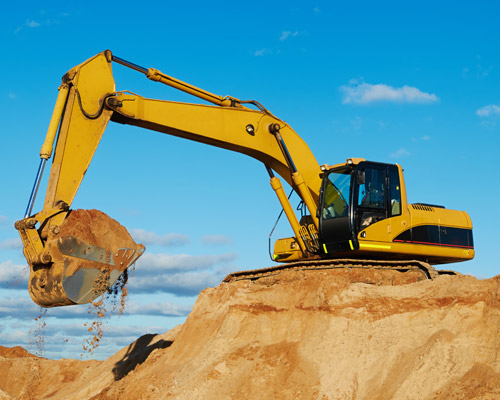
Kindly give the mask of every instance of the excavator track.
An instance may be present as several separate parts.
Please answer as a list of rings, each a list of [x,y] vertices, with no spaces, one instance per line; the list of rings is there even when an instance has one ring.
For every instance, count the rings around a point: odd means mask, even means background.
[[[222,282],[232,282],[244,280],[250,280],[254,281],[258,279],[275,275],[281,272],[292,270],[325,270],[339,268],[354,268],[384,270],[396,270],[402,272],[419,271],[425,274],[426,278],[431,280],[437,278],[441,273],[429,264],[418,260],[392,261],[366,260],[354,259],[324,259],[320,260],[303,261],[291,263],[281,266],[274,266],[266,268],[235,272],[227,275]]]

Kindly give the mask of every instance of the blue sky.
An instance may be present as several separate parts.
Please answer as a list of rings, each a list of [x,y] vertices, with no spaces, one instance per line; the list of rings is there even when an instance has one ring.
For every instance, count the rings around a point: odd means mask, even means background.
[[[319,163],[339,163],[350,157],[402,164],[410,202],[428,202],[470,212],[474,227],[476,259],[449,267],[484,279],[499,274],[496,214],[500,201],[496,184],[500,135],[500,4],[496,1],[451,2],[351,1],[200,2],[195,1],[143,4],[135,2],[26,2],[4,5],[0,21],[2,64],[0,71],[0,106],[2,110],[2,146],[0,224],[0,346],[21,345],[36,352],[42,324],[34,319],[41,313],[28,296],[26,265],[13,224],[23,216],[39,160],[39,150],[45,135],[62,75],[72,67],[105,49],[144,67],[152,67],[217,94],[257,100],[287,122],[306,140]],[[201,289],[218,284],[228,272],[271,265],[268,255],[268,236],[280,209],[262,164],[245,156],[153,132],[110,123],[72,208],[98,208],[116,219],[147,246],[147,253],[138,263],[130,284],[126,312],[106,318],[101,346],[89,357],[104,358],[146,333],[161,333],[184,321]],[[46,357],[79,358],[87,335],[87,323],[93,319],[85,306],[49,309],[45,314],[43,353]],[[115,65],[114,72],[118,90],[130,90],[145,97],[193,102],[192,98],[146,79],[143,75]],[[285,221],[281,222],[273,238],[292,234]],[[44,191],[42,187],[34,210],[39,211]]]

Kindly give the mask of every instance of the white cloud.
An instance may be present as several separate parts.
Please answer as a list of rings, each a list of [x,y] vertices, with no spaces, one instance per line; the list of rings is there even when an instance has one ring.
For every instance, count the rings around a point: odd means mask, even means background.
[[[130,294],[141,293],[168,293],[177,296],[196,296],[204,289],[208,287],[214,287],[220,284],[226,275],[230,270],[218,271],[213,272],[211,271],[205,271],[178,273],[147,272],[147,273],[139,271],[129,281],[128,285]]]
[[[124,311],[120,316],[139,315],[150,315],[171,317],[174,316],[187,316],[192,310],[192,305],[184,305],[166,301],[161,302],[155,302],[144,304],[140,304],[133,302],[127,302]],[[32,320],[39,315],[40,309],[28,298],[9,297],[0,299],[0,316],[2,319],[13,318],[19,320]],[[88,319],[89,314],[87,305],[75,305],[72,306],[53,308],[48,309],[44,317],[45,319],[56,318],[60,320],[67,319],[76,319],[83,320]],[[111,310],[107,311],[112,315]]]
[[[355,81],[351,81],[351,84],[347,86],[341,86],[340,90],[344,95],[342,103],[347,104],[353,103],[356,104],[367,104],[375,102],[415,103],[431,103],[438,102],[439,98],[434,94],[423,92],[414,87],[408,86],[397,88],[384,84],[377,84],[375,85],[367,83],[356,84]]]
[[[300,33],[297,31],[282,31],[281,35],[279,39],[281,40],[279,41],[284,41],[289,38],[291,37],[295,37]]]
[[[129,280],[128,285],[131,293],[150,293],[165,292],[180,296],[196,296],[203,288],[217,286],[230,271],[234,271],[230,265],[237,255],[233,253],[218,255],[205,255],[197,256],[178,254],[180,255],[151,254],[147,253],[137,261],[135,270]]]
[[[361,117],[357,116],[355,116],[350,122],[350,124],[353,130],[360,130],[360,129],[362,125],[362,121]]]
[[[182,234],[173,233],[169,234],[161,235],[141,229],[131,229],[130,232],[131,235],[136,242],[141,243],[145,245],[158,245],[162,246],[169,247],[184,245],[190,242],[189,236]]]
[[[3,215],[0,215],[0,224],[6,223],[8,221],[8,217]]]
[[[6,332],[0,331],[0,341],[2,345],[8,347],[12,347],[20,345],[27,347],[27,342],[28,336],[27,331],[14,330],[16,331],[12,331]]]
[[[477,110],[476,113],[479,117],[485,118],[492,117],[496,117],[500,116],[500,106],[494,104],[490,104],[490,105],[485,106]]]
[[[423,141],[430,141],[431,139],[432,138],[428,135],[424,135],[420,137],[413,137],[410,139],[414,142]]]
[[[272,49],[268,48],[263,48],[254,52],[254,56],[262,56],[271,55],[272,53]]]
[[[5,298],[0,299],[0,317],[4,320],[8,318],[13,318],[17,320],[33,320],[39,313],[39,307],[32,302],[30,298],[22,298],[9,296]],[[87,311],[83,312],[82,310],[82,315],[86,315]]]
[[[39,20],[31,19],[26,19],[24,23],[16,28],[14,33],[18,33],[25,28],[30,29],[38,28],[42,26],[57,25],[60,23],[61,19],[64,19],[70,16],[70,14],[65,12],[61,12],[49,15],[46,11],[42,10],[40,12]]]
[[[20,326],[24,322],[33,320],[40,315],[40,308],[28,298],[9,297],[0,299],[0,316],[3,321],[10,320],[10,327]],[[127,302],[124,311],[120,316],[127,316],[140,315],[172,317],[187,316],[192,310],[192,305],[187,305],[166,301],[160,302],[152,302],[144,304],[140,304],[133,302]],[[80,326],[73,325],[64,333],[68,335],[79,335],[84,334],[87,330],[84,324],[89,318],[90,313],[87,305],[76,305],[72,306],[43,309],[44,313],[43,318],[48,326],[52,325],[54,319],[60,320],[73,320],[82,321]],[[104,307],[107,311],[107,317],[102,321],[109,321],[115,314],[110,307]],[[57,328],[60,330],[69,324],[57,322],[58,326],[53,333],[57,332]],[[19,324],[11,324],[13,319]]]
[[[410,152],[409,152],[404,148],[400,148],[395,152],[390,155],[393,158],[398,158],[411,155],[410,154]]]
[[[82,322],[77,322],[70,324],[52,323],[48,321],[41,332],[36,330],[40,327],[31,330],[28,328],[34,324],[23,322],[20,326],[21,330],[13,330],[0,331],[0,342],[5,346],[11,347],[20,345],[30,352],[39,356],[59,359],[63,357],[69,358],[88,357],[102,359],[107,358],[122,348],[128,345],[147,332],[165,332],[165,326],[137,325],[120,326],[116,325],[102,325],[103,338],[95,351],[91,354],[81,351],[85,340],[90,334],[82,318]],[[42,336],[44,341],[39,341]]]
[[[232,238],[229,237],[224,235],[208,235],[203,237],[202,236],[201,241],[203,245],[230,245],[233,243]]]
[[[136,262],[136,272],[155,272],[159,271],[169,273],[175,273],[208,269],[220,263],[232,261],[236,258],[236,254],[232,253],[219,255],[206,255],[196,256],[184,254],[171,255],[146,253]]]
[[[169,317],[176,316],[187,316],[192,310],[192,305],[183,305],[175,303],[169,302],[154,302],[143,305],[138,304],[130,302],[126,304],[126,309],[122,315],[142,315],[165,316]]]
[[[23,246],[22,242],[20,238],[8,238],[0,242],[0,249],[21,249]]]
[[[29,269],[27,265],[18,265],[9,260],[10,261],[0,262],[0,288],[23,289],[27,287],[27,283],[29,275]]]
[[[30,28],[40,27],[40,23],[33,20],[29,20],[29,18],[25,23],[26,26]]]
[[[22,29],[27,28],[36,28],[40,26],[41,24],[35,20],[27,19],[24,24],[23,24],[16,28],[15,33],[17,33],[21,31]]]
[[[479,69],[480,75],[480,77],[487,77],[492,70],[493,70],[493,66],[489,66],[489,67],[485,69],[481,68]]]

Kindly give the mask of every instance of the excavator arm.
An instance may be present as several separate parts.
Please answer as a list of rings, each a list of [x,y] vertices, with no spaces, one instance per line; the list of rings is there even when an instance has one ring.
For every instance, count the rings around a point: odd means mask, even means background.
[[[216,95],[166,75],[156,69],[146,69],[114,56],[108,49],[72,69],[64,75],[51,122],[40,153],[41,163],[24,218],[16,223],[24,245],[24,254],[31,268],[29,288],[32,299],[42,306],[60,306],[90,302],[105,291],[144,251],[144,247],[122,246],[108,249],[77,237],[59,235],[69,215],[71,205],[109,121],[136,126],[245,154],[263,162],[270,176],[270,180],[294,232],[297,245],[295,259],[313,255],[318,249],[317,233],[318,227],[317,210],[322,170],[305,142],[283,121],[277,118],[257,102]],[[206,105],[149,99],[124,91],[116,92],[111,63],[116,62],[143,73],[151,80],[163,83],[211,103]],[[298,193],[310,212],[310,223],[304,225],[298,221],[275,171]],[[35,215],[31,214],[45,163],[53,154],[53,159],[43,209]]]

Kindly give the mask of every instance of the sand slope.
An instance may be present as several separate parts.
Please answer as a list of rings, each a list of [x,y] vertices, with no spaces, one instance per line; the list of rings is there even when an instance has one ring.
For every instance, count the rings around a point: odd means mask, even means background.
[[[286,272],[253,282],[247,281],[228,283],[201,292],[193,310],[184,324],[162,335],[146,335],[105,361],[49,360],[33,357],[20,349],[16,351],[0,347],[0,399],[320,399],[500,399],[500,277],[482,281],[469,276],[442,275],[438,279],[415,282],[414,278],[390,271],[374,273],[369,270],[336,269],[328,271]]]

